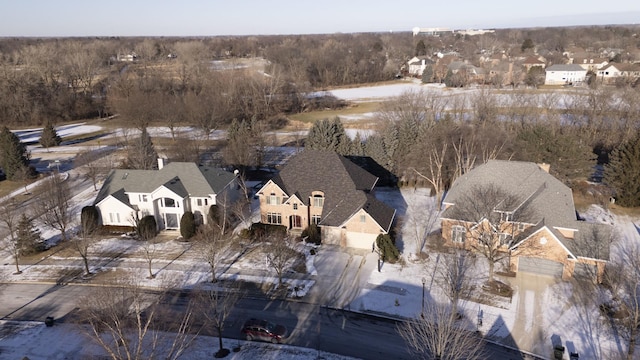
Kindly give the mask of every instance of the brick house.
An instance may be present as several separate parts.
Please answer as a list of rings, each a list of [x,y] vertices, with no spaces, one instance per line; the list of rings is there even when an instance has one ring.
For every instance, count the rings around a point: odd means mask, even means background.
[[[541,165],[529,162],[491,160],[456,179],[443,202],[445,206],[441,219],[443,238],[448,245],[470,248],[475,238],[473,232],[493,226],[492,231],[500,238],[500,250],[508,254],[509,270],[529,272],[568,279],[576,274],[601,278],[608,258],[611,233],[610,226],[579,221],[577,217],[571,189],[550,174],[548,165]],[[466,201],[469,193],[480,186],[489,184],[515,196],[516,201],[511,205],[503,203],[494,207],[492,211],[500,220],[491,223],[486,219],[475,219],[458,217],[454,209],[457,202]],[[527,218],[519,218],[512,216],[523,207],[527,208]]]
[[[374,197],[374,189],[378,178],[344,157],[333,152],[307,149],[292,157],[277,175],[266,183],[256,194],[259,198],[261,219],[262,223],[285,225],[290,232],[299,233],[311,224],[317,224],[320,228],[323,243],[334,244],[349,247],[370,249],[379,234],[388,234],[395,217],[395,209],[391,208]]]
[[[237,200],[240,195],[237,178],[234,174],[221,169],[184,162],[169,163],[165,165],[163,160],[159,158],[157,170],[114,169],[108,174],[94,202],[99,212],[102,225],[110,226],[133,227],[136,218],[141,218],[148,215],[154,215],[159,230],[167,229],[179,230],[181,217],[187,211],[193,212],[197,222],[206,224],[208,220],[208,212],[211,206],[223,203],[229,204]]]

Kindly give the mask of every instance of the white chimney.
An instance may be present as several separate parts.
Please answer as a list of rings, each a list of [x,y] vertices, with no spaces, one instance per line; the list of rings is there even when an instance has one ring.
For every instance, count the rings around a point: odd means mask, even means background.
[[[165,163],[165,159],[161,158],[156,159],[158,160],[158,169],[160,170],[164,167]]]

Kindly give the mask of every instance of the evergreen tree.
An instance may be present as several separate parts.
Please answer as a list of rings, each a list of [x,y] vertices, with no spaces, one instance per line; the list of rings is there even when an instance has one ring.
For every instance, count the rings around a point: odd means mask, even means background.
[[[339,118],[335,117],[333,120],[323,119],[315,122],[310,130],[304,146],[312,149],[334,151],[342,155],[345,155],[349,153],[351,143]]]
[[[604,182],[614,189],[617,204],[627,207],[635,207],[640,206],[640,175],[640,134],[628,142],[621,145],[611,153],[609,164],[605,166],[604,178]]]
[[[43,129],[39,142],[43,147],[48,148],[50,147],[59,146],[62,140],[58,135],[52,123],[48,122]]]
[[[180,223],[180,232],[183,238],[187,240],[191,238],[195,235],[196,231],[196,227],[194,215],[191,211],[186,211],[181,218]]]
[[[158,156],[146,128],[143,128],[140,137],[132,142],[128,149],[127,164],[130,169],[138,169],[149,170],[157,168]]]
[[[417,42],[415,50],[415,56],[421,56],[426,55],[426,46],[423,40],[422,39]]]
[[[521,51],[524,52],[529,49],[533,49],[535,46],[532,40],[533,39],[528,38],[524,40],[521,46]]]
[[[153,239],[158,233],[156,221],[154,215],[148,215],[139,220],[137,229],[137,233],[141,240],[146,241]]]
[[[32,220],[30,219],[23,213],[21,216],[16,229],[16,234],[21,256],[25,256],[37,253],[45,250],[46,248],[44,241],[41,236],[40,232],[33,224]]]
[[[395,245],[393,240],[389,234],[380,234],[376,239],[376,245],[378,249],[381,260],[386,262],[395,263],[398,259],[400,255],[399,251]]]
[[[5,126],[0,133],[0,164],[8,180],[19,180],[24,174],[28,174],[32,173],[28,170],[29,158],[29,154],[25,145],[21,143],[18,137]]]
[[[433,77],[434,73],[433,72],[433,68],[431,65],[427,65],[423,71],[422,76],[422,83],[429,83],[433,82]]]
[[[81,213],[81,223],[84,228],[83,230],[87,235],[91,235],[98,229],[99,225],[99,212],[95,206],[91,205],[92,206],[86,206],[82,208]]]

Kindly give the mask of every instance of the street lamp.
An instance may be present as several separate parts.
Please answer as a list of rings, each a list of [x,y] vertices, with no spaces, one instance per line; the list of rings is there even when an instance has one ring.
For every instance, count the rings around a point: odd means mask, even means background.
[[[421,318],[425,319],[424,318],[424,310],[425,292],[426,278],[424,277],[422,277],[422,303],[421,314]]]

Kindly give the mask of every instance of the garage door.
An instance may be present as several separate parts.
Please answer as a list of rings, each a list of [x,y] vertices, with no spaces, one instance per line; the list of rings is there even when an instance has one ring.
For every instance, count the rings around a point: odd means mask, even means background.
[[[371,234],[356,232],[346,232],[346,246],[348,247],[366,249],[372,249],[372,246],[376,239],[379,234]]]
[[[558,262],[553,261],[539,258],[529,257],[520,257],[518,264],[518,271],[533,273],[540,275],[550,276],[557,277],[562,277],[563,269],[563,264]]]

